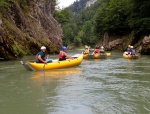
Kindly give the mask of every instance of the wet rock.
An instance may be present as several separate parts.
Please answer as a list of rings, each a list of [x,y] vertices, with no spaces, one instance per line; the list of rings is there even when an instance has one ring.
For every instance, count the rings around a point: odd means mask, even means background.
[[[141,44],[142,44],[141,47],[141,53],[144,54],[150,55],[150,36],[145,36]]]
[[[110,50],[115,49],[117,47],[121,46],[123,43],[124,39],[117,39],[115,40],[114,40],[110,42],[109,43],[107,49]]]
[[[145,36],[142,42],[142,45],[146,45],[150,44],[150,36]]]

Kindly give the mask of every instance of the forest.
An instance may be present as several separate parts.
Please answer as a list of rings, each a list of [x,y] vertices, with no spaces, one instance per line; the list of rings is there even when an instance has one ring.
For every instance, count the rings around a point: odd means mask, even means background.
[[[134,46],[137,51],[142,54],[150,54],[150,11],[149,13],[150,0],[143,0],[145,1],[137,0],[98,0],[93,4],[87,7],[87,2],[94,0],[76,0],[73,4],[68,7],[64,9],[60,9],[55,7],[57,4],[57,0],[44,0],[46,1],[38,0],[0,0],[0,53],[1,51],[0,57],[4,58],[8,60],[36,53],[40,46],[43,45],[47,46],[47,52],[50,53],[58,53],[58,52],[62,45],[68,46],[76,48],[85,45],[89,45],[93,48],[97,45],[104,45],[105,49],[109,51],[114,49],[118,49],[124,51],[129,44]],[[103,40],[105,35],[106,33],[108,40]],[[112,42],[116,40],[120,41],[122,42]]]
[[[128,35],[132,33],[137,40],[144,36],[149,35],[150,31],[150,11],[149,13],[150,0],[143,0],[145,1],[139,0],[98,0],[93,4],[89,7],[85,7],[88,0],[81,0],[75,2],[70,6],[62,10],[59,10],[59,9],[55,11],[55,17],[61,24],[63,31],[63,44],[66,45],[73,45],[78,46],[87,44],[92,46],[96,45],[96,42],[97,44],[106,32],[110,35],[119,36]]]

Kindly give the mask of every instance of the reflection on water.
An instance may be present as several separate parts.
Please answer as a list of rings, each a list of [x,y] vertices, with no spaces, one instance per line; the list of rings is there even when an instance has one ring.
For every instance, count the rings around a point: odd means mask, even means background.
[[[0,114],[149,114],[150,112],[150,56],[141,56],[141,59],[137,60],[130,60],[122,58],[122,53],[112,53],[108,59],[102,60],[83,60],[80,66],[75,67],[67,69],[50,70],[43,73],[41,72],[30,72],[25,70],[23,66],[20,65],[19,61],[9,62],[1,62],[0,73]],[[69,54],[73,54],[76,52],[69,52]],[[76,53],[81,52],[77,51]]]
[[[42,72],[37,72],[33,73],[33,76],[32,74],[31,79],[35,80],[36,79],[40,81],[42,81],[47,80],[45,81],[56,79],[65,78],[67,76],[73,76],[79,74],[83,73],[82,72],[82,69],[80,68],[70,68],[66,69],[56,69],[48,71]]]

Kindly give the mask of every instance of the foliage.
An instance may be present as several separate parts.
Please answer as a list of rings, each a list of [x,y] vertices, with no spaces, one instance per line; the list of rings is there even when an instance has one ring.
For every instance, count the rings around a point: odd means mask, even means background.
[[[54,16],[61,24],[63,31],[63,35],[64,33],[63,38],[63,45],[66,45],[67,46],[71,44],[75,44],[73,43],[77,44],[77,42],[80,43],[81,41],[82,40],[77,37],[75,37],[77,33],[77,26],[73,19],[73,15],[72,14],[68,8],[62,10],[61,11],[57,10],[56,9]]]
[[[91,45],[95,45],[96,39],[97,38],[93,36],[93,32],[94,28],[93,23],[93,18],[99,4],[97,4],[91,7],[92,8],[87,7],[85,10],[86,2],[89,0],[79,0],[81,1],[77,1],[72,5],[68,8],[66,8],[60,11],[59,10],[55,11],[55,17],[61,24],[63,31],[64,36],[63,37],[63,44],[66,45],[75,44],[76,46],[88,44]]]
[[[8,0],[0,0],[0,14],[4,13],[6,10],[10,5],[7,1]]]
[[[127,7],[125,7],[129,4],[129,0],[119,0],[113,1],[115,0],[112,0],[102,3],[101,7],[99,8],[95,17],[95,32],[100,36],[101,36],[106,32],[110,33],[114,33],[122,35],[127,34],[129,30],[129,27],[127,23],[127,15],[128,17],[127,11]]]
[[[80,11],[81,11],[85,8],[87,1],[90,1],[88,0],[83,0],[77,1],[77,0],[73,3],[74,4],[70,6],[69,9],[76,14],[80,13]]]
[[[138,0],[138,3],[137,0],[130,0],[131,2],[131,4],[129,8],[129,14],[128,12],[129,16],[128,21],[129,26],[133,29],[131,30],[134,30],[135,34],[139,34],[139,33],[143,35],[149,35],[150,29],[150,14],[149,10],[150,2],[149,0],[146,0],[142,1]]]
[[[139,0],[137,3],[137,0],[109,0],[107,1],[103,1],[101,6],[99,8],[96,15],[95,16],[94,27],[95,25],[95,32],[97,35],[98,36],[102,36],[105,32],[112,33],[120,35],[123,35],[131,33],[133,30],[136,36],[136,34],[140,35],[145,35],[149,34],[150,30],[150,14],[148,10],[149,8],[150,2],[149,0],[141,1]]]
[[[54,14],[54,16],[59,22],[60,23],[63,25],[64,24],[70,22],[72,18],[72,14],[71,13],[68,9],[66,9],[59,11],[60,10],[56,10]]]
[[[0,13],[2,14],[3,13],[4,14],[7,9],[11,6],[11,2],[15,2],[19,4],[22,9],[26,11],[28,10],[28,1],[26,0],[0,0]]]
[[[145,1],[137,0],[97,0],[97,2],[89,7],[85,8],[87,0],[82,0],[78,1],[75,1],[73,5],[69,6],[69,8],[65,9],[65,12],[70,9],[71,11],[72,12],[68,14],[70,15],[65,15],[63,11],[59,13],[62,15],[59,17],[64,33],[64,44],[68,45],[72,43],[78,44],[77,41],[84,45],[86,44],[91,46],[96,44],[103,36],[106,32],[110,34],[111,35],[123,36],[132,33],[139,38],[145,35],[149,35],[150,31],[150,14],[149,12],[150,0],[143,0]],[[65,17],[68,16],[67,18]],[[75,25],[73,26],[70,25]]]
[[[78,12],[79,7],[77,6],[73,8],[77,8],[75,9],[77,10],[73,9],[72,9],[72,5],[70,9],[72,10],[70,11],[72,11],[74,20],[77,26],[77,30],[78,30],[76,35],[81,39],[81,44],[83,45],[88,44],[86,45],[90,45],[92,46],[96,44],[96,43],[99,39],[100,38],[96,38],[95,35],[94,33],[93,35],[94,29],[93,22],[95,13],[100,5],[100,2],[98,1],[94,3],[96,4],[94,4],[89,7],[84,7],[86,6],[86,2],[89,0],[83,0],[77,1],[75,2],[80,2],[77,4],[82,4],[81,7],[82,5],[82,9]]]
[[[26,12],[28,9],[28,1],[26,0],[18,0],[19,5],[20,3],[21,8],[25,10]]]

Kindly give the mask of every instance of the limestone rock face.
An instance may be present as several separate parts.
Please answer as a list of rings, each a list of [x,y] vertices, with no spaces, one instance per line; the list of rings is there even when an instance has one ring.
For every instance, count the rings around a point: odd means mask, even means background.
[[[89,7],[97,1],[98,0],[88,0],[86,4],[86,7]]]
[[[150,56],[150,36],[145,36],[143,40],[142,41],[141,45],[138,47],[141,47],[141,50],[140,50],[142,54],[149,54]]]
[[[52,15],[53,15],[55,10],[55,3],[53,1],[55,0],[34,0],[37,4],[44,14],[46,14],[49,18],[51,14]]]
[[[100,46],[104,46],[106,48],[104,49],[110,51],[116,49],[117,49],[121,47],[122,49],[122,45],[124,41],[124,38],[121,37],[120,39],[119,37],[112,40],[111,36],[108,35],[108,33],[105,33],[104,36],[100,42]]]
[[[23,6],[20,3],[16,2],[9,2],[10,6],[6,11],[6,12],[2,13],[0,17],[0,58],[3,58],[8,60],[15,59],[21,57],[25,55],[36,54],[39,50],[40,52],[40,47],[43,45],[47,47],[47,53],[57,53],[62,45],[62,30],[59,23],[53,18],[53,14],[55,9],[55,5],[52,0],[27,0],[27,5]]]
[[[127,46],[129,45],[133,45],[137,53],[145,54],[150,55],[150,36],[146,36],[142,38],[141,38],[138,40],[135,39],[137,38],[133,38],[135,37],[131,34],[127,36],[118,37],[112,38],[112,36],[110,36],[106,33],[102,39],[100,40],[100,44],[98,45],[103,46],[104,46],[106,50],[110,51],[112,50],[119,49],[123,51],[126,50]]]

